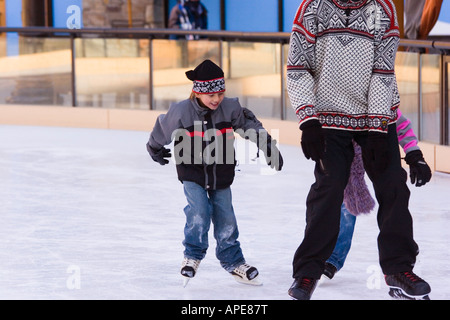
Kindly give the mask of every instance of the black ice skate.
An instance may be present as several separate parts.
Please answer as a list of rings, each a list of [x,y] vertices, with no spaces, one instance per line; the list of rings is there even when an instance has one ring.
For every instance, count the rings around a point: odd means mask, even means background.
[[[307,278],[296,278],[288,291],[288,294],[295,300],[310,300],[313,293],[317,285],[318,281],[319,280]]]
[[[337,271],[337,268],[333,265],[330,263],[326,262],[325,265],[325,267],[321,277],[318,282],[317,285],[318,286],[331,280],[332,280]]]
[[[190,279],[194,277],[201,261],[202,260],[197,260],[188,258],[184,258],[181,269],[181,274],[183,277],[183,287],[185,287],[189,281]]]
[[[432,291],[428,283],[422,279],[412,272],[403,272],[398,274],[390,275],[386,275],[385,278],[386,284],[390,287],[389,295],[395,299],[416,300],[428,300],[430,299],[428,294]]]
[[[326,262],[325,265],[324,272],[323,270],[323,275],[327,277],[330,281],[333,278],[337,271],[337,269],[333,264],[329,263]]]
[[[244,284],[255,285],[262,285],[262,283],[259,278],[259,274],[258,270],[254,267],[244,263],[235,268],[230,274],[235,278],[235,280],[239,282]]]

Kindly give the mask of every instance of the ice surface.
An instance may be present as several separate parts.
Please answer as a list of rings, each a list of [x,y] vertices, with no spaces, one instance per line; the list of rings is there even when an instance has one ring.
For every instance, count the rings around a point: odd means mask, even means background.
[[[0,126],[0,299],[225,299],[288,300],[287,291],[292,282],[292,257],[302,238],[305,224],[305,199],[313,178],[313,162],[305,159],[299,147],[284,145],[280,147],[285,161],[283,172],[277,173],[268,169],[263,160],[251,161],[256,152],[253,146],[242,140],[237,143],[240,164],[232,187],[234,206],[240,230],[240,240],[247,262],[258,267],[264,286],[256,287],[239,284],[221,268],[214,254],[215,244],[210,231],[210,248],[194,279],[184,289],[179,271],[183,256],[182,251],[185,200],[181,184],[177,181],[174,163],[163,167],[149,159],[145,146],[149,132],[21,126]],[[449,255],[450,231],[450,174],[435,173],[430,184],[419,188],[411,186],[410,208],[414,218],[416,240],[420,247],[416,272],[431,284],[431,299],[450,299]],[[388,292],[378,265],[376,238],[378,233],[375,213],[357,219],[354,241],[345,266],[332,281],[321,284],[314,293],[313,299],[389,299]]]

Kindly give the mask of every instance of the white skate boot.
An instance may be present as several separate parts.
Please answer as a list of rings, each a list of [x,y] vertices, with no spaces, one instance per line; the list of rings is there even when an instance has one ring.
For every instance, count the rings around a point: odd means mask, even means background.
[[[194,277],[200,264],[201,260],[197,260],[188,258],[185,257],[182,263],[181,272],[180,270],[182,277],[183,275],[183,287],[187,287],[186,286],[190,279]]]
[[[262,281],[259,278],[259,274],[258,270],[254,267],[244,263],[235,268],[230,274],[234,277],[236,281],[240,283],[259,286],[260,285],[262,285]]]

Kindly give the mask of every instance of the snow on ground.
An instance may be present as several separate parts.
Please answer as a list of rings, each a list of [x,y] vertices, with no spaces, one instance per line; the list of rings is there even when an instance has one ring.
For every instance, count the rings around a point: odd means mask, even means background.
[[[269,170],[263,159],[252,161],[257,149],[241,139],[237,145],[240,163],[232,189],[234,205],[240,230],[240,240],[246,260],[258,268],[265,285],[256,287],[239,284],[221,268],[214,254],[215,244],[211,231],[209,250],[194,279],[184,289],[179,271],[182,259],[185,198],[172,163],[163,167],[151,160],[145,148],[149,132],[21,126],[0,126],[0,299],[151,299],[174,300],[180,299],[201,300],[288,300],[287,291],[292,282],[292,257],[302,238],[305,224],[305,199],[313,178],[313,162],[305,159],[298,146],[280,146],[286,164],[280,173]],[[435,173],[430,184],[420,188],[411,186],[410,208],[415,221],[415,237],[421,249],[415,271],[431,284],[431,299],[450,299],[450,279],[448,275],[450,233],[450,174]],[[332,280],[321,284],[314,293],[313,299],[363,299],[378,300],[389,299],[388,291],[379,268],[376,243],[377,232],[376,215],[372,214],[358,218],[352,247],[345,266]]]

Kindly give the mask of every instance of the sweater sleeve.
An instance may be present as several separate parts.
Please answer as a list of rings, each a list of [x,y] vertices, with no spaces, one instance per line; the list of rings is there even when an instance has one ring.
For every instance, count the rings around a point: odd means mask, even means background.
[[[394,70],[396,53],[398,48],[400,35],[399,30],[395,7],[392,1],[377,1],[375,16],[375,37],[374,60],[372,74],[368,96],[368,114],[373,123],[369,130],[374,130],[387,132],[388,124],[392,121],[397,119],[392,119],[395,109],[397,109],[400,102],[396,79]]]
[[[397,129],[397,133],[400,146],[404,149],[405,154],[411,151],[416,150],[420,150],[418,143],[418,139],[414,133],[412,127],[410,120],[403,115],[399,109],[398,112]]]
[[[287,61],[287,89],[290,100],[300,124],[311,119],[317,119],[315,108],[315,104],[313,71],[315,68],[315,48],[317,28],[317,19],[313,10],[308,10],[309,1],[304,1],[298,9],[294,21],[290,39],[289,51]]]

